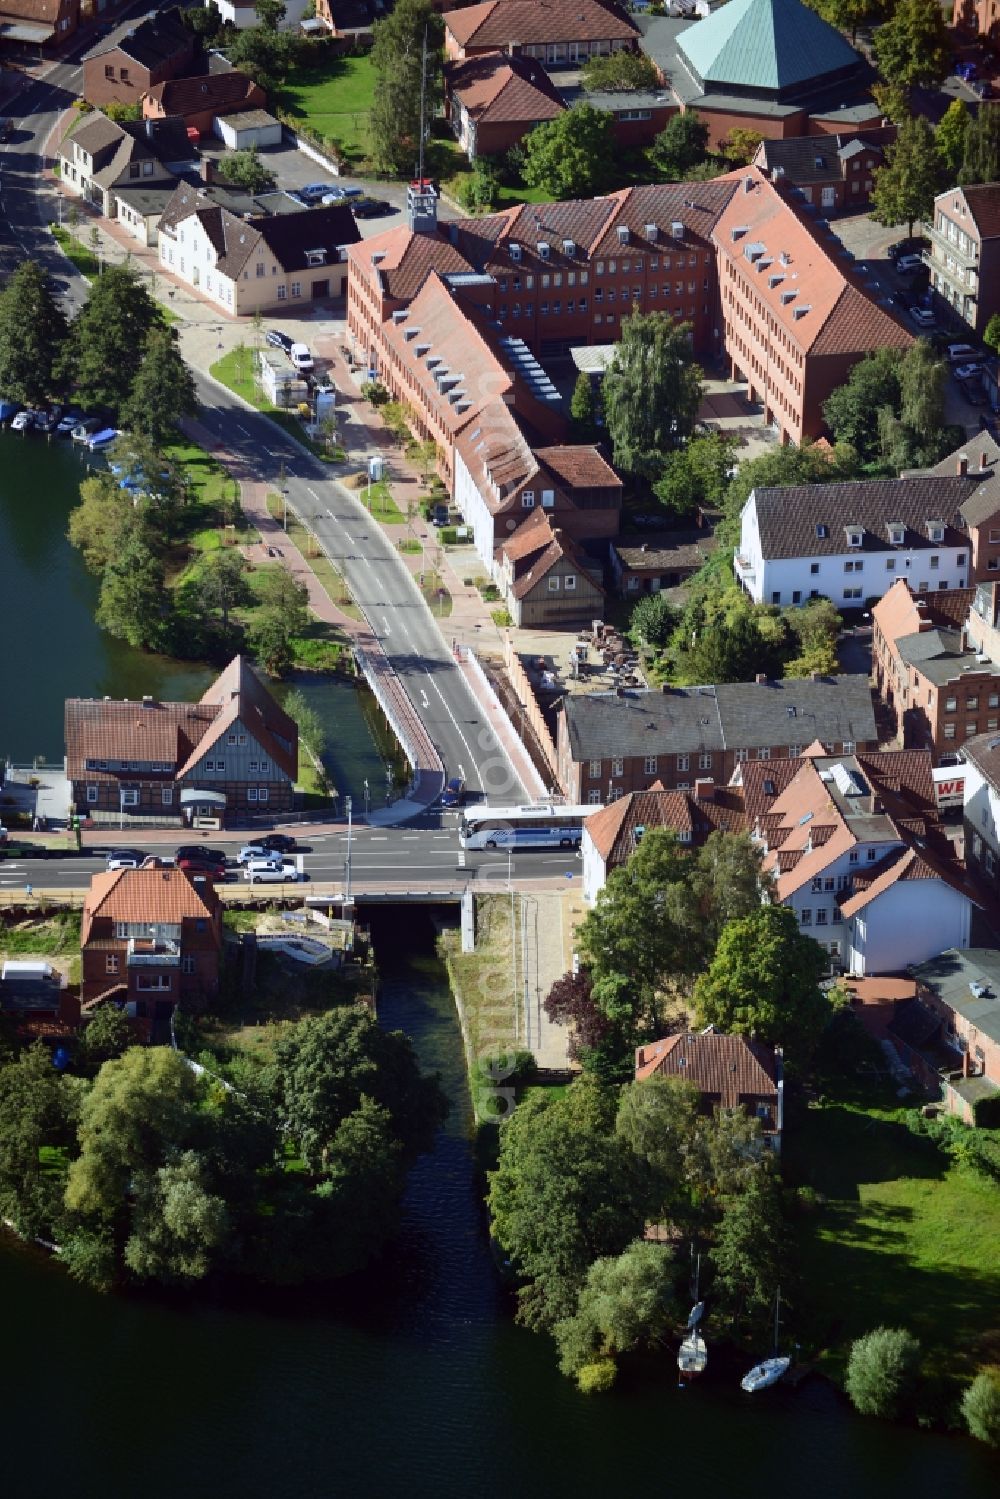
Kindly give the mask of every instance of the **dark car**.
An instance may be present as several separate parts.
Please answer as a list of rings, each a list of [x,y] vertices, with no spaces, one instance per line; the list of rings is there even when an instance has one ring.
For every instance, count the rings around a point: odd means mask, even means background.
[[[270,849],[284,853],[293,852],[297,847],[296,839],[292,836],[276,833],[267,835],[255,841],[263,848]]]
[[[209,858],[193,857],[177,859],[177,865],[184,873],[194,876],[198,875],[205,876],[215,881],[224,881],[227,876],[227,867]]]
[[[450,516],[449,505],[442,503],[433,506],[430,513],[431,523],[436,527],[444,527],[448,525]]]
[[[211,863],[224,867],[227,862],[227,857],[224,851],[200,845],[180,846],[175,853],[176,862],[180,865],[186,860],[197,860]]]
[[[888,258],[894,262],[904,256],[911,255],[919,255],[928,243],[923,237],[915,236],[898,241],[889,245],[886,252]]]
[[[266,344],[279,349],[289,355],[294,342],[291,337],[279,330],[267,330],[265,337]]]
[[[448,782],[441,796],[442,807],[453,808],[463,805],[465,800],[465,780],[461,777],[453,777]]]
[[[351,201],[349,205],[355,217],[370,218],[393,212],[392,206],[388,201],[365,197],[362,197]]]

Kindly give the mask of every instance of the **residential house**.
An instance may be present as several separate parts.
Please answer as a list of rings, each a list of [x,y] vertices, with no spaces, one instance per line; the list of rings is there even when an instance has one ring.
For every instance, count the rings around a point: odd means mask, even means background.
[[[870,96],[863,60],[840,33],[799,0],[732,0],[697,20],[666,15],[636,15],[641,50],[654,62],[675,106],[685,111],[694,110],[709,129],[709,145],[715,149],[734,128],[755,130],[765,137],[787,138],[864,129],[880,123],[880,112]]]
[[[962,518],[968,530],[971,543],[972,579],[976,581],[990,581],[990,576],[1000,574],[1000,447],[990,431],[982,431],[939,462],[929,473],[939,476],[956,474],[969,478],[970,490],[961,507]]]
[[[1000,734],[989,732],[965,741],[962,750],[964,769],[964,792],[963,819],[965,860],[970,872],[995,899],[1000,893],[1000,751]]]
[[[80,0],[0,0],[0,39],[5,49],[43,54],[48,50],[61,44],[74,34],[80,21]]]
[[[938,307],[956,327],[963,325],[981,338],[991,317],[1000,310],[1000,182],[953,188],[935,197],[933,219],[924,225],[931,246],[924,253]]]
[[[864,285],[864,273],[844,258],[840,242],[807,214],[807,206],[793,196],[792,190],[772,182],[755,166],[738,173],[739,186],[711,231],[718,255],[725,346],[733,379],[746,379],[751,397],[764,407],[765,422],[774,422],[783,440],[797,443],[824,433],[823,402],[847,377],[853,365],[879,347],[908,348],[914,340],[888,307],[872,299]]]
[[[80,997],[68,988],[66,977],[47,962],[35,959],[4,960],[0,977],[0,1018],[23,1040],[54,1039],[73,1035],[80,1023]]]
[[[797,771],[754,818],[750,831],[765,849],[762,869],[773,878],[775,899],[795,912],[800,928],[816,939],[830,955],[832,965],[860,975],[900,972],[908,963],[931,957],[947,946],[968,943],[973,902],[950,844],[938,825],[928,753],[913,759],[913,752],[824,756],[815,745],[802,756]]]
[[[706,528],[675,532],[650,533],[645,535],[620,537],[611,544],[610,555],[611,571],[617,591],[627,598],[633,599],[639,595],[678,588],[699,571],[716,547],[715,536]]]
[[[165,209],[159,225],[160,266],[199,290],[201,295],[233,316],[249,316],[259,311],[307,309],[311,305],[344,296],[347,281],[346,248],[361,238],[352,213],[347,205],[300,209],[284,194],[267,195],[267,205],[273,212],[262,211],[265,199],[249,200],[259,211],[233,210],[247,197],[216,186],[181,183]]]
[[[192,77],[176,77],[153,86],[142,96],[142,112],[145,119],[183,118],[186,129],[203,134],[211,133],[217,117],[259,109],[265,105],[267,98],[265,91],[252,79],[238,70],[231,68],[225,71],[208,73]]]
[[[151,88],[169,79],[191,73],[198,53],[198,43],[194,32],[184,24],[176,7],[158,12],[139,23],[133,30],[109,43],[101,43],[83,58],[83,96],[91,104],[101,106],[110,103],[138,104]]]
[[[497,51],[480,54],[448,65],[445,71],[446,114],[459,144],[470,160],[506,152],[538,124],[554,119],[565,111],[566,105],[543,67],[538,63],[520,55]]]
[[[937,762],[946,753],[954,754],[968,738],[1000,728],[1000,667],[970,642],[965,625],[977,591],[969,589],[953,590],[946,593],[914,596],[905,580],[899,579],[873,609],[873,673],[877,691],[894,721],[902,746],[929,749]]]
[[[664,829],[675,834],[679,841],[694,848],[701,847],[713,831],[740,832],[746,829],[745,805],[741,787],[718,787],[710,778],[695,780],[693,791],[669,791],[655,788],[622,796],[585,819],[582,841],[583,889],[585,901],[592,903],[614,869],[626,864],[645,835],[655,829]]]
[[[542,6],[534,0],[487,0],[480,4],[444,12],[445,54],[449,60],[461,60],[497,50],[536,60],[549,66],[577,66],[592,56],[607,55],[620,50],[637,50],[638,30],[615,5],[604,5],[595,0],[550,0]]]
[[[93,876],[84,900],[81,928],[82,985],[81,992],[83,1014],[92,1011],[100,1001],[112,1000],[127,1006],[137,1019],[165,1020],[179,1002],[190,1008],[201,1008],[217,994],[222,950],[222,905],[211,879],[175,869],[115,870]]]
[[[814,597],[828,597],[840,608],[861,608],[866,600],[879,599],[902,576],[919,593],[966,588],[976,575],[973,565],[973,540],[962,509],[976,487],[972,475],[962,472],[942,475],[754,489],[741,512],[741,539],[734,561],[735,577],[754,601],[783,606],[803,603]]]
[[[501,541],[496,554],[496,574],[505,605],[515,626],[529,628],[558,628],[592,619],[602,612],[605,601],[604,589],[591,573],[601,571],[587,560],[572,537],[551,522],[549,513],[538,507],[510,537]]]
[[[943,1078],[942,1095],[950,1111],[969,1123],[975,1122],[974,1108],[981,1100],[995,1098],[1000,1085],[1000,953],[995,948],[967,947],[947,950],[912,969],[921,1001],[940,1022],[940,1040],[953,1055],[955,1071]]]
[[[559,707],[556,738],[559,781],[570,803],[601,805],[660,783],[666,790],[690,790],[696,779],[709,777],[717,784],[727,785],[736,769],[752,759],[762,761],[794,759],[818,739],[829,753],[847,754],[876,748],[877,734],[868,679],[858,674],[771,681],[761,675],[756,682],[643,691],[620,688],[613,692],[569,694]]]
[[[374,21],[384,14],[387,8],[383,0],[316,0],[315,15],[334,39],[358,47],[369,44],[372,39]]]
[[[695,1034],[675,1034],[639,1047],[636,1052],[635,1079],[639,1082],[655,1077],[679,1078],[693,1085],[700,1092],[702,1112],[711,1114],[720,1109],[741,1109],[760,1123],[764,1144],[771,1149],[779,1152],[783,1125],[783,1082],[781,1052],[745,1037],[708,1030]]]
[[[752,163],[774,181],[788,184],[798,191],[805,202],[816,205],[826,214],[866,209],[870,204],[875,172],[883,165],[885,149],[896,137],[896,126],[881,126],[876,129],[855,133],[762,140]]]
[[[84,815],[112,820],[124,812],[165,821],[260,812],[277,813],[291,809],[298,762],[298,728],[271,697],[246,659],[237,655],[197,703],[100,699],[68,699],[65,708],[66,770],[75,807]]]
[[[177,185],[177,172],[191,165],[195,156],[181,120],[172,118],[155,121],[117,123],[97,112],[64,137],[58,151],[61,183],[108,218],[119,221],[142,245],[155,245],[159,220]]]

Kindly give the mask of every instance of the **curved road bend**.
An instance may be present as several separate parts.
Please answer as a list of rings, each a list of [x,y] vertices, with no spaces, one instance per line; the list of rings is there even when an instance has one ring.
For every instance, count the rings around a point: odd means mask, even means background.
[[[330,478],[324,467],[263,416],[244,407],[226,389],[199,371],[194,371],[203,424],[254,476],[277,484],[283,464],[288,500],[313,528],[323,548],[340,569],[439,752],[447,775],[464,774],[470,792],[498,803],[525,801],[525,792],[491,730],[402,559],[356,496]],[[55,213],[55,195],[45,187],[43,146],[55,123],[79,92],[81,69],[75,61],[58,64],[42,80],[31,84],[8,105],[13,130],[4,145],[0,170],[0,269],[7,271],[28,255],[50,272],[69,311],[77,309],[86,298],[86,284],[55,245],[47,228]]]

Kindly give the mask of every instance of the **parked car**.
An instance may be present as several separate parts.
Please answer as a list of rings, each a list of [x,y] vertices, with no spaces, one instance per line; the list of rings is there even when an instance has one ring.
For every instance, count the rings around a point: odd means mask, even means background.
[[[924,263],[920,255],[911,253],[902,255],[895,262],[897,273],[909,276],[923,269]]]
[[[147,857],[144,852],[132,849],[123,848],[110,850],[105,861],[108,872],[123,869],[138,869],[143,863]]]
[[[330,190],[331,184],[322,182],[303,185],[296,189],[297,194],[308,203],[319,202]]]
[[[438,503],[433,506],[431,510],[430,517],[431,523],[436,527],[443,527],[448,525],[450,516],[449,506],[444,503]]]
[[[897,261],[901,256],[919,254],[928,243],[922,236],[913,236],[893,243],[888,246],[886,253],[890,260]]]
[[[392,212],[392,206],[388,201],[365,197],[362,197],[352,201],[350,205],[355,217],[369,218]]]
[[[252,861],[244,867],[244,879],[251,884],[265,882],[296,882],[303,878],[295,864],[286,862],[273,863],[269,861]]]
[[[964,364],[976,361],[978,357],[978,352],[973,346],[967,343],[953,343],[947,345],[946,351],[949,362],[953,364]]]
[[[914,307],[909,310],[909,315],[920,328],[929,329],[936,326],[936,320],[933,313],[929,309],[918,307]]]
[[[101,428],[102,424],[99,418],[91,417],[83,419],[71,432],[72,440],[76,442],[85,442],[96,432]]]
[[[289,354],[293,346],[294,340],[286,334],[277,329],[271,329],[266,332],[265,337],[265,343],[270,346],[277,348],[288,354]]]
[[[203,876],[219,882],[225,881],[227,874],[226,866],[208,858],[198,857],[190,857],[176,860],[178,867],[185,873],[192,876]]]
[[[192,859],[207,860],[223,867],[227,864],[227,856],[224,851],[197,844],[178,847],[175,853],[175,860],[180,865],[182,861]]]
[[[295,838],[291,835],[274,833],[269,834],[258,840],[260,846],[266,850],[287,853],[293,852],[298,846]]]
[[[975,62],[971,61],[960,61],[955,64],[954,73],[955,76],[967,82],[971,82],[976,76],[977,70]]]
[[[242,847],[236,855],[236,861],[241,867],[258,862],[264,862],[278,864],[282,863],[282,855],[280,851],[270,849],[261,841],[256,841]]]
[[[957,366],[953,372],[956,379],[960,381],[967,381],[982,375],[983,367],[982,363],[972,362],[967,364]]]
[[[34,423],[33,414],[27,410],[20,410],[13,418],[11,422],[11,431],[24,432],[31,430]]]
[[[341,203],[345,200],[345,193],[344,189],[335,185],[330,187],[322,197],[320,201],[323,206],[330,206]]]
[[[463,777],[459,776],[450,779],[447,783],[441,797],[441,805],[446,808],[456,808],[462,806],[465,801],[465,781]]]
[[[288,351],[288,356],[296,369],[302,372],[311,371],[314,367],[313,357],[307,345],[300,342],[294,342]]]

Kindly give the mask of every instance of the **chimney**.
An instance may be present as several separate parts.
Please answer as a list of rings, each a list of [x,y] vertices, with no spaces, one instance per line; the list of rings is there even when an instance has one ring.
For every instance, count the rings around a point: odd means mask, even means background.
[[[212,184],[215,180],[215,165],[212,159],[206,156],[202,156],[200,164],[200,172],[201,180],[207,184]]]
[[[712,801],[714,798],[714,780],[711,778],[696,778],[694,785],[694,792],[696,800],[703,801]]]
[[[967,1049],[962,1052],[962,1072],[963,1078],[968,1078],[970,1075],[970,1057],[969,1052]]]
[[[988,465],[988,455],[986,450],[982,450],[980,453],[979,462],[979,467],[981,472],[985,472]]]
[[[755,677],[755,683],[761,685],[766,685],[768,681],[768,677],[766,673],[757,673]]]
[[[960,453],[957,458],[957,476],[965,476],[968,471],[968,458],[966,453]]]

